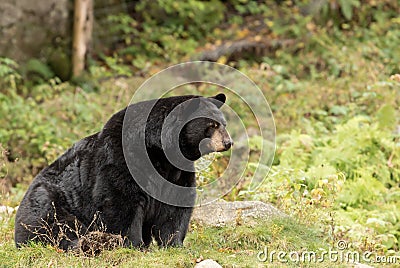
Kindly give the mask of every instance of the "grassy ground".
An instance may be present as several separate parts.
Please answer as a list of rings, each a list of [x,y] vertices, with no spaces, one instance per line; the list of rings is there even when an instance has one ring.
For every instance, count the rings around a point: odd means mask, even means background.
[[[225,267],[255,267],[259,266],[276,267],[283,264],[275,256],[265,261],[259,261],[257,256],[260,251],[266,252],[279,251],[291,252],[308,251],[321,252],[321,248],[328,249],[329,245],[324,239],[318,229],[304,225],[292,219],[276,219],[272,221],[261,221],[250,226],[203,227],[193,223],[189,232],[183,248],[159,249],[154,245],[144,252],[134,249],[119,249],[111,251],[106,251],[96,257],[87,257],[70,253],[62,253],[51,247],[44,247],[40,245],[34,245],[19,250],[15,248],[13,241],[9,238],[3,239],[0,250],[1,267],[87,267],[91,266],[102,267],[192,267],[197,262],[204,259],[213,259]],[[340,267],[344,264],[334,263],[327,258],[319,267]],[[290,258],[286,257],[289,267],[310,267],[307,263],[292,263]],[[12,233],[12,224],[7,230],[3,229],[2,234]]]

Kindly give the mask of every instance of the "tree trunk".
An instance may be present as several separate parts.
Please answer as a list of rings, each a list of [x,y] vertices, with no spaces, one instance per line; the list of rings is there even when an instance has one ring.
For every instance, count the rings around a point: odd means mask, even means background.
[[[75,0],[74,11],[73,34],[73,38],[72,69],[72,73],[74,77],[79,76],[85,68],[85,59],[88,52],[91,40],[93,23],[93,4],[92,0]]]

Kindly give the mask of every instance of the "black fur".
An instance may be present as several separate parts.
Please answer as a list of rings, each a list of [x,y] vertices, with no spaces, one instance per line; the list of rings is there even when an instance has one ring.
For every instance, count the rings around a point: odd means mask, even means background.
[[[185,237],[193,207],[177,207],[159,202],[145,193],[132,177],[124,157],[122,145],[122,128],[127,107],[112,116],[101,131],[77,142],[53,163],[41,171],[33,181],[23,199],[17,212],[15,224],[15,240],[17,247],[30,241],[37,241],[53,244],[63,249],[67,250],[76,246],[80,235],[99,229],[108,233],[119,234],[125,237],[126,246],[148,246],[154,237],[160,246],[181,245]],[[213,103],[212,113],[217,115],[220,121],[225,122],[222,114],[218,109],[226,99],[221,94],[211,99],[197,96],[181,96],[137,103],[128,108],[136,114],[132,123],[133,128],[145,124],[146,133],[131,133],[136,140],[145,135],[146,149],[153,164],[159,174],[167,180],[181,186],[195,186],[195,173],[177,168],[168,161],[161,146],[161,130],[164,120],[173,109],[184,101],[192,100],[191,104],[182,111],[180,120],[189,113],[199,108],[199,102]],[[194,160],[200,158],[199,143],[209,131],[207,124],[210,120],[201,118],[194,120],[185,126],[179,136],[179,146],[182,152],[188,158]],[[142,112],[155,103],[154,108],[147,119]],[[192,205],[195,201],[195,192],[190,195]],[[145,169],[141,175],[146,176]],[[141,159],[137,159],[139,167]]]

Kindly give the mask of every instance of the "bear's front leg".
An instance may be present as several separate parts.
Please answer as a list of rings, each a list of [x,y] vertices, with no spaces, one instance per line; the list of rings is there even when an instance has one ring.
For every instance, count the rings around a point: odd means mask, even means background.
[[[124,244],[125,247],[142,247],[145,245],[143,241],[142,232],[143,225],[144,219],[144,212],[142,207],[137,207],[136,212],[135,210],[133,220],[128,230]]]
[[[163,222],[157,225],[153,234],[157,243],[160,247],[173,246],[182,246],[185,237],[187,232],[193,208],[180,208],[174,207],[173,211],[176,212],[171,214]]]

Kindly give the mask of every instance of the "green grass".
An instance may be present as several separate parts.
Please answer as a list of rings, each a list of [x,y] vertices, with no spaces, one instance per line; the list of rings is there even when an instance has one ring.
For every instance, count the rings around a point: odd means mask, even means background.
[[[155,244],[145,251],[123,248],[105,252],[95,257],[87,257],[58,251],[53,247],[34,244],[20,249],[16,249],[12,237],[12,225],[2,231],[2,236],[6,237],[1,239],[0,252],[1,267],[87,267],[91,266],[100,267],[116,266],[121,267],[193,267],[197,260],[206,259],[213,259],[225,267],[255,267],[262,264],[268,266],[275,267],[281,263],[277,261],[272,263],[259,261],[256,255],[267,247],[269,252],[274,250],[288,252],[317,251],[323,249],[328,249],[329,245],[323,238],[321,233],[316,227],[304,225],[293,219],[284,218],[270,221],[259,221],[250,226],[203,227],[193,223],[182,248],[175,248],[159,249]],[[341,267],[339,263],[325,261],[321,267]],[[302,263],[303,268],[313,264]],[[297,267],[293,262],[290,266]]]

